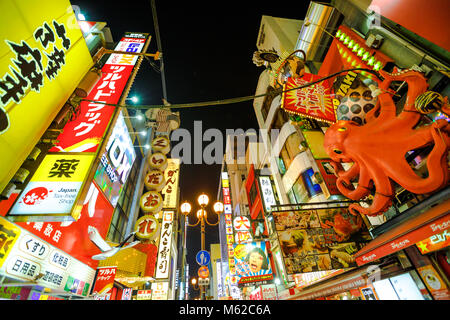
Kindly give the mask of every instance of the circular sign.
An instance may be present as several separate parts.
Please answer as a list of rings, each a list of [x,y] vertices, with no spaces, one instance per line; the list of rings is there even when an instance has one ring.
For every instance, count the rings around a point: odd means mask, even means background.
[[[136,236],[143,239],[149,239],[156,234],[156,232],[158,229],[159,225],[158,221],[154,216],[150,215],[145,215],[137,220],[135,224],[135,226]]]
[[[168,163],[166,155],[162,153],[158,152],[151,154],[148,159],[148,163],[150,168],[152,169],[159,170],[164,172],[168,165]]]
[[[167,154],[170,150],[170,141],[168,137],[166,136],[159,136],[155,138],[154,138],[151,144],[152,150],[155,152],[160,152],[164,154]]]
[[[209,277],[209,271],[208,267],[204,266],[203,266],[198,269],[198,275],[199,277],[204,279]]]
[[[145,213],[158,212],[162,209],[163,204],[163,200],[161,194],[158,192],[154,191],[150,191],[145,193],[141,196],[140,202],[140,206],[141,208]]]
[[[159,170],[153,170],[146,174],[146,176],[144,182],[145,185],[148,190],[159,191],[163,189],[166,184],[166,182],[164,176],[164,172],[163,172]]]
[[[199,265],[204,266],[208,265],[210,261],[210,255],[207,251],[203,250],[202,250],[198,252],[196,256],[196,261]]]

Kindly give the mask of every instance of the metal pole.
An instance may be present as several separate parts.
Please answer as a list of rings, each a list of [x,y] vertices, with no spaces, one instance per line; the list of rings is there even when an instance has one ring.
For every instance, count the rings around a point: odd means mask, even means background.
[[[204,216],[205,212],[203,208],[202,207],[201,224],[201,250],[203,251],[205,248],[205,223]],[[200,287],[200,299],[203,300],[204,300],[204,287],[203,283]]]

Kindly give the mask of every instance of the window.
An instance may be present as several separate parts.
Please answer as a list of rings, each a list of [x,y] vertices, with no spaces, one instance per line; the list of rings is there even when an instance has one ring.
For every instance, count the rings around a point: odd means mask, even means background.
[[[298,133],[292,133],[287,139],[280,152],[279,157],[278,164],[279,170],[282,175],[287,171],[293,160],[301,151],[300,147],[301,139]]]

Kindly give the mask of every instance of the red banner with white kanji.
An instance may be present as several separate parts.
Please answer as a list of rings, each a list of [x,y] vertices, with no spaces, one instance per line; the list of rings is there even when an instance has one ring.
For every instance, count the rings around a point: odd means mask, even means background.
[[[302,77],[294,78],[289,78],[284,85],[283,90],[282,103],[282,107],[286,112],[311,118],[326,122],[332,123],[336,122],[336,116],[333,104],[332,91],[328,81],[324,80],[310,86],[304,86],[318,80],[322,77],[313,74],[305,73]],[[305,87],[298,89],[294,89],[303,86]]]

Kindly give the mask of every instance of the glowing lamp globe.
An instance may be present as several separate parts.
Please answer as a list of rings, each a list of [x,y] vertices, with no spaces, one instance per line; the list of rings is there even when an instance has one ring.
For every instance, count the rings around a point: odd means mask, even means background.
[[[190,204],[191,203],[185,202],[183,203],[182,203],[180,207],[181,211],[182,214],[188,216],[191,211],[192,208]]]
[[[204,216],[204,211],[203,209],[199,209],[196,214],[198,219],[202,219],[203,214]]]
[[[224,209],[224,207],[223,203],[218,201],[219,202],[216,202],[213,206],[213,208],[217,215],[218,214],[223,213]]]
[[[209,203],[209,199],[207,195],[205,194],[201,194],[198,198],[198,202],[200,206],[205,206]]]

